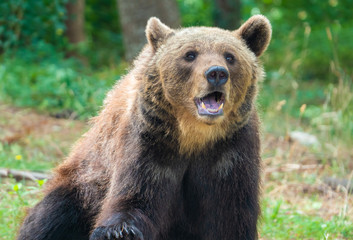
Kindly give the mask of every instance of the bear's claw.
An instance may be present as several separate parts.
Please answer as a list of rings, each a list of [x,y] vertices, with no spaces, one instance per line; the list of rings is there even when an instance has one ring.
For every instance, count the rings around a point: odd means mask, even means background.
[[[114,225],[108,226],[104,226],[96,228],[93,232],[90,238],[90,240],[143,240],[143,238],[142,234],[135,226],[127,224],[128,223],[124,222],[121,224]]]

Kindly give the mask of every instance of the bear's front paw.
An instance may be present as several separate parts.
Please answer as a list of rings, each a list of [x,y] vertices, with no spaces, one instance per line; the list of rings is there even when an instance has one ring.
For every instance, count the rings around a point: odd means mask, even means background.
[[[115,225],[98,227],[92,233],[90,237],[90,240],[143,240],[143,238],[142,234],[138,228],[125,222],[123,222],[123,223]]]

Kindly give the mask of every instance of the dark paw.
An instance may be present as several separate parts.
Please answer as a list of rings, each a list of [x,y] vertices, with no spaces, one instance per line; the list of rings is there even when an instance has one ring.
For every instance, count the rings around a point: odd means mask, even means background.
[[[109,226],[104,226],[96,228],[93,232],[90,237],[90,240],[143,240],[143,237],[141,232],[135,226],[127,224],[128,223],[124,222],[121,224]]]

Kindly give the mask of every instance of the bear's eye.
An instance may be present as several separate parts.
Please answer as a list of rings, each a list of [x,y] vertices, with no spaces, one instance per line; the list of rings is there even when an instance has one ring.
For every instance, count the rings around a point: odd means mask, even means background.
[[[228,53],[226,53],[225,56],[226,61],[231,64],[233,64],[235,60],[235,58],[232,54]]]
[[[186,53],[184,58],[185,58],[186,61],[190,62],[195,60],[197,55],[197,53],[193,51],[190,51]]]

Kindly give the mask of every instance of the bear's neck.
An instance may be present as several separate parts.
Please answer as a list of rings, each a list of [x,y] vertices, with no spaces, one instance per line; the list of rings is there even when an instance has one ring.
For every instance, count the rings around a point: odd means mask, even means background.
[[[205,150],[213,147],[216,142],[224,139],[228,135],[229,131],[228,127],[223,124],[219,124],[209,125],[202,122],[196,121],[193,116],[185,116],[178,119],[178,127],[179,131],[178,140],[179,145],[180,153],[188,155],[197,154]]]

